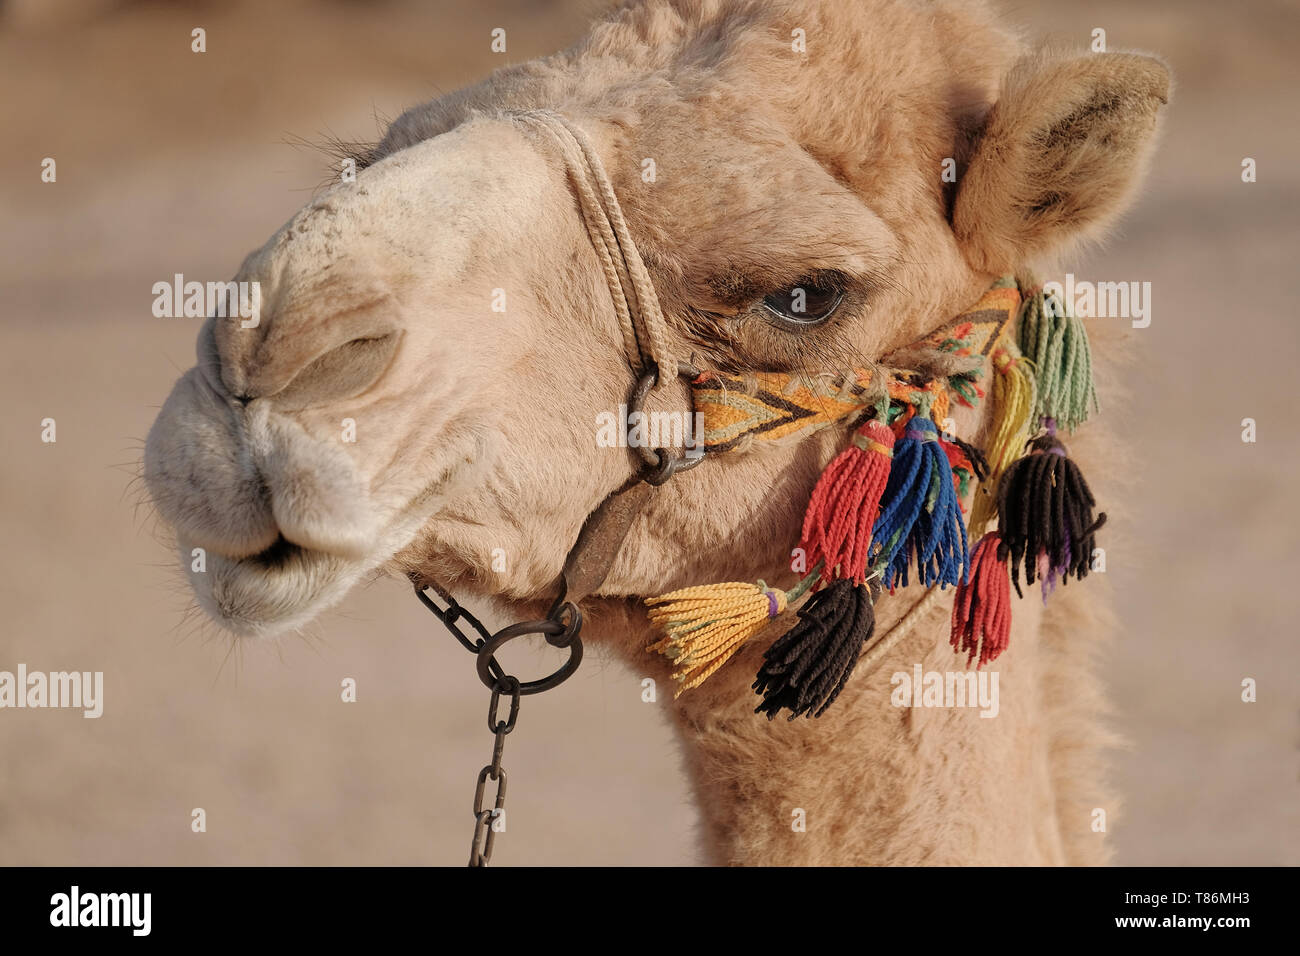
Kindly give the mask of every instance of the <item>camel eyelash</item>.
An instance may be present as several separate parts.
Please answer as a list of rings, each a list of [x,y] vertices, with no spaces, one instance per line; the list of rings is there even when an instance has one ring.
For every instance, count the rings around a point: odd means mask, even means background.
[[[865,313],[868,297],[865,284],[839,272],[821,272],[801,279],[789,286],[769,293],[750,306],[749,313],[761,319],[774,329],[792,336],[805,336],[820,330],[838,327],[845,321],[851,321]]]

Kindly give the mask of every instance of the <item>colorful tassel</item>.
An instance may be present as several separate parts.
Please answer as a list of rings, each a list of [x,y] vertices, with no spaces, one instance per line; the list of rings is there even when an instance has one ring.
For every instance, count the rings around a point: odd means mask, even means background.
[[[697,686],[709,677],[747,641],[783,612],[790,602],[797,600],[817,581],[822,569],[818,567],[788,592],[768,587],[761,581],[756,584],[732,582],[690,587],[645,600],[651,622],[665,633],[665,637],[647,648],[673,660],[676,668],[672,676],[679,684],[676,695]]]
[[[833,377],[761,372],[739,378],[706,373],[696,380],[696,401],[710,412],[707,449],[718,454],[754,438],[777,440],[854,417],[874,403],[878,417],[861,425],[819,478],[804,516],[800,543],[814,570],[789,591],[736,582],[682,589],[644,602],[665,637],[648,647],[674,660],[678,694],[703,682],[774,618],[811,590],[794,626],[767,650],[753,688],[762,698],[756,713],[818,717],[841,693],[874,629],[874,598],[882,588],[907,587],[914,560],[919,584],[956,587],[949,643],[978,667],[995,660],[1009,645],[1011,591],[1041,578],[1045,595],[1057,580],[1088,575],[1097,531],[1105,521],[1083,476],[1055,434],[1057,423],[1072,431],[1096,408],[1089,341],[1082,321],[1066,312],[1059,299],[1040,290],[1022,299],[1018,291],[921,340],[920,351],[940,352],[945,359],[990,355],[993,381],[981,389],[982,364],[927,366],[925,354],[888,375],[875,368]],[[944,421],[950,399],[974,407],[988,391],[993,401],[987,460],[980,450],[949,435],[941,437],[934,421]],[[998,523],[971,549],[960,505],[978,480],[969,527],[972,534]],[[1019,305],[1019,332],[1002,331]],[[980,301],[1016,285],[1008,276]],[[1046,433],[1028,441],[1037,421]],[[993,311],[997,321],[969,318]]]
[[[977,668],[994,660],[1008,647],[1011,621],[1010,594],[1010,581],[1005,561],[999,555],[1001,541],[997,532],[990,532],[981,539],[972,553],[970,581],[958,586],[953,609],[950,642],[955,652],[968,652],[967,666],[978,657]]]
[[[868,420],[854,432],[850,445],[840,452],[820,476],[805,513],[801,544],[810,563],[822,562],[824,582],[844,577],[859,585],[864,581],[872,537],[872,529],[889,475],[895,441],[894,431],[881,420]]]
[[[870,585],[854,583],[847,579],[838,579],[811,597],[799,611],[797,623],[768,649],[753,688],[764,698],[754,711],[773,719],[784,709],[788,709],[790,721],[798,716],[819,717],[834,701],[845,685],[874,629],[874,608]]]
[[[939,443],[948,459],[953,476],[955,492],[959,501],[966,496],[973,481],[983,481],[988,476],[988,463],[982,451],[976,447],[954,436],[950,436],[951,440],[940,438]]]
[[[1019,334],[1021,351],[1034,365],[1037,382],[1034,418],[1051,418],[1068,431],[1074,431],[1097,406],[1092,374],[1090,346],[1083,322],[1069,311],[1056,295],[1040,292],[1027,297],[1020,315]]]
[[[1022,596],[1019,577],[1023,565],[1025,585],[1034,583],[1036,572],[1043,575],[1045,588],[1059,574],[1065,580],[1071,573],[1079,580],[1087,576],[1095,544],[1095,533],[1106,521],[1105,513],[1093,516],[1095,500],[1077,465],[1069,458],[1065,446],[1055,437],[1055,423],[1048,419],[1046,433],[1031,443],[1030,453],[1007,469],[1000,482],[998,499],[1000,546],[999,559],[1011,558],[1011,580],[1018,594]],[[1046,566],[1039,570],[1040,555]]]
[[[938,430],[925,411],[919,410],[905,425],[903,436],[895,445],[895,457],[882,500],[881,512],[873,527],[874,568],[883,571],[883,587],[907,586],[909,561],[915,556],[918,579],[928,587],[936,583],[956,585],[964,579],[969,567],[968,542],[949,461],[938,441]]]
[[[1030,436],[1036,400],[1035,380],[1030,363],[1020,355],[1019,348],[1007,341],[991,355],[994,372],[992,387],[992,420],[990,424],[988,447],[988,476],[981,481],[972,506],[970,528],[974,533],[990,522],[996,515],[997,484],[1005,470],[1021,455]]]

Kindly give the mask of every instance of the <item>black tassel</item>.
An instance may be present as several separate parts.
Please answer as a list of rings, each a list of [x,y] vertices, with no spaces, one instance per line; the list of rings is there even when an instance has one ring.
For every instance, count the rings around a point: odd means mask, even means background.
[[[1059,573],[1064,583],[1072,573],[1079,581],[1087,576],[1095,546],[1095,532],[1105,524],[1106,514],[1093,515],[1095,500],[1077,465],[1067,457],[1065,446],[1050,432],[1030,442],[1030,452],[1010,465],[999,481],[998,496],[1000,544],[998,554],[1000,561],[1011,556],[1011,580],[1018,594],[1023,597],[1019,577],[1023,565],[1025,585],[1034,583],[1039,555],[1047,555],[1047,583],[1051,583]]]
[[[970,462],[976,478],[981,481],[985,480],[989,474],[989,465],[984,451],[974,445],[954,436],[950,436],[950,443],[957,447],[966,457]]]
[[[774,719],[783,708],[790,710],[789,720],[799,716],[820,717],[840,693],[858,661],[862,648],[874,630],[874,607],[870,585],[854,585],[850,579],[838,579],[811,597],[799,610],[797,623],[767,650],[753,689],[764,697],[755,711]]]

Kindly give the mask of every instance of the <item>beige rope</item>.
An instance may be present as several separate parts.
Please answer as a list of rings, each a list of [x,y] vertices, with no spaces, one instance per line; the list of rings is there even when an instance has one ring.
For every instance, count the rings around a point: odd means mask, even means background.
[[[657,388],[676,378],[677,364],[668,353],[667,325],[652,281],[631,236],[615,192],[591,140],[582,129],[558,113],[548,110],[528,110],[508,113],[519,122],[548,132],[558,145],[577,192],[581,213],[607,282],[622,332],[627,360],[637,374],[654,365],[658,370]],[[939,599],[941,588],[931,587],[923,598],[859,657],[858,670],[869,671],[910,632]]]
[[[577,191],[581,212],[594,248],[601,262],[622,331],[627,361],[638,375],[654,365],[658,370],[656,389],[677,378],[677,363],[669,356],[667,326],[652,280],[631,236],[616,195],[593,144],[583,130],[556,112],[547,110],[530,110],[511,113],[512,117],[525,124],[547,131],[558,144]]]
[[[881,637],[871,644],[867,650],[858,658],[857,671],[863,673],[869,672],[876,667],[884,656],[915,628],[917,623],[935,604],[942,591],[938,586],[931,586],[923,598],[901,618]]]

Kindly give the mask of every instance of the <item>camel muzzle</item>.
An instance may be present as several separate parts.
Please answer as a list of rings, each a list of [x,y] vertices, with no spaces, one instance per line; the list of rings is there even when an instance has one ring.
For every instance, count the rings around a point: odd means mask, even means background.
[[[300,547],[348,559],[364,558],[373,547],[380,528],[369,504],[369,494],[346,452],[338,445],[311,438],[302,427],[263,398],[243,402],[218,394],[195,369],[180,380],[167,400],[146,441],[145,478],[161,516],[192,543],[237,560],[264,552],[280,538]]]

